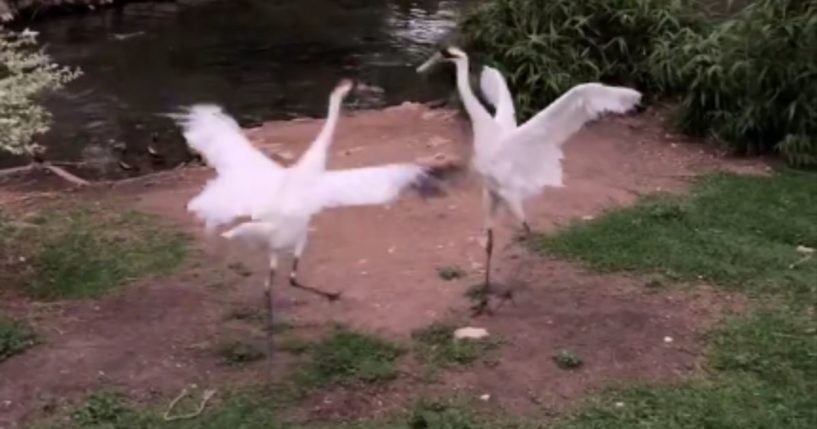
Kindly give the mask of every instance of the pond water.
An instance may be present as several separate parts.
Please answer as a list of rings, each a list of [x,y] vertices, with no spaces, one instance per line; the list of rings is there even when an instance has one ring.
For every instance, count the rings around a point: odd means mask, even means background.
[[[82,161],[93,167],[82,173],[110,177],[134,175],[177,165],[190,157],[174,123],[159,115],[196,102],[220,103],[245,126],[298,116],[324,116],[327,94],[340,77],[354,77],[384,90],[379,95],[351,101],[355,108],[374,108],[408,101],[426,101],[442,96],[450,86],[443,75],[432,81],[417,76],[413,69],[439,44],[452,35],[459,15],[468,7],[481,0],[182,0],[166,2],[142,2],[91,13],[48,18],[32,24],[50,53],[59,63],[82,68],[84,75],[59,94],[47,98],[46,103],[55,116],[54,127],[40,141],[49,148],[48,159]],[[749,0],[707,0],[707,4],[723,11],[725,5],[742,6]],[[155,138],[162,156],[159,161],[147,155],[146,147]],[[0,156],[0,168],[21,161]]]
[[[173,122],[158,115],[195,102],[214,102],[222,105],[246,127],[267,120],[307,116],[324,117],[328,92],[342,76],[354,77],[383,90],[381,94],[351,101],[355,108],[373,108],[407,101],[427,101],[440,95],[440,84],[418,77],[413,69],[454,30],[458,15],[470,0],[189,0],[185,1],[136,3],[91,14],[51,18],[32,25],[57,62],[82,68],[84,75],[59,94],[46,101],[56,118],[52,131],[42,139],[50,159],[93,161],[103,175],[133,175],[178,164],[187,158],[183,142]],[[155,136],[164,161],[158,164],[146,154],[146,146]],[[123,172],[116,161],[122,159],[134,169]]]

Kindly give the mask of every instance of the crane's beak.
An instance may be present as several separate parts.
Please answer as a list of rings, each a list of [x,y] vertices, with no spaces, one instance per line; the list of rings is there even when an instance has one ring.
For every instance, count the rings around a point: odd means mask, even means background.
[[[419,66],[416,70],[417,73],[422,74],[426,72],[434,66],[440,62],[444,61],[444,59],[440,52],[437,52],[429,58],[426,62]]]

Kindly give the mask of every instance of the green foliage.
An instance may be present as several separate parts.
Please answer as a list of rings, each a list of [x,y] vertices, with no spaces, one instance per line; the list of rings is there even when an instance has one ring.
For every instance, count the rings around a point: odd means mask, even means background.
[[[452,266],[448,266],[440,267],[437,270],[438,276],[442,279],[446,281],[450,281],[458,279],[464,277],[465,273],[463,269],[458,266]]]
[[[789,267],[800,258],[796,246],[817,247],[817,206],[812,202],[817,201],[817,178],[813,174],[788,172],[769,177],[757,177],[720,174],[700,179],[690,197],[662,196],[649,198],[630,208],[614,211],[593,221],[578,223],[554,236],[545,237],[538,241],[538,249],[557,255],[580,259],[599,269],[607,271],[620,270],[657,272],[671,279],[694,281],[704,280],[750,292],[775,292],[817,300],[817,261],[808,261],[795,267]]]
[[[299,424],[287,422],[279,417],[275,401],[256,394],[245,393],[231,396],[195,419],[166,422],[159,417],[158,413],[130,408],[119,397],[105,393],[94,395],[74,413],[69,426],[62,425],[50,427],[64,429],[219,429],[230,428],[253,429],[474,429],[518,429],[539,427],[534,425],[524,426],[505,421],[480,416],[464,402],[449,400],[421,400],[408,410],[385,420],[365,421],[356,422]]]
[[[581,357],[569,350],[560,350],[553,358],[555,363],[562,369],[574,369],[578,368],[583,365],[583,361]]]
[[[0,262],[7,266],[4,270],[17,273],[16,283],[25,291],[39,299],[83,298],[96,296],[120,285],[133,278],[168,273],[183,261],[187,251],[188,238],[175,231],[154,216],[107,207],[60,207],[44,210],[17,223],[8,223],[11,233],[5,238],[10,259]]]
[[[497,344],[485,339],[462,339],[458,340],[454,338],[455,326],[442,323],[433,323],[427,327],[414,331],[411,336],[417,344],[420,357],[429,362],[444,367],[455,365],[466,365],[474,362]]]
[[[224,360],[228,364],[237,366],[242,365],[262,359],[264,357],[264,353],[259,347],[252,343],[242,340],[236,340],[232,341],[226,342],[219,346],[217,352]]]
[[[117,395],[107,392],[93,393],[87,398],[86,402],[74,411],[71,416],[71,420],[80,427],[84,428],[105,427],[113,429],[128,428],[128,421],[132,420],[133,416],[133,412],[127,408],[122,399]]]
[[[514,93],[521,114],[527,116],[541,109],[574,85],[589,81],[630,85],[647,92],[648,96],[677,96],[681,100],[674,119],[679,128],[690,135],[710,137],[742,154],[757,154],[777,150],[792,166],[817,167],[817,55],[817,2],[809,0],[757,0],[725,20],[703,19],[705,11],[688,0],[590,0],[581,2],[570,0],[489,0],[466,17],[462,25],[463,40],[468,47],[504,72]]]
[[[658,66],[676,75],[676,86],[684,86],[677,121],[682,130],[693,135],[710,135],[741,153],[756,154],[778,149],[787,161],[800,166],[817,166],[817,56],[817,2],[798,0],[758,0],[732,18],[716,26],[709,34],[688,35],[684,40],[672,40],[654,59]]]
[[[0,362],[5,360],[14,355],[19,354],[36,344],[36,335],[32,329],[25,323],[13,320],[0,316]]]
[[[307,351],[309,360],[300,368],[295,377],[296,384],[303,387],[318,387],[336,384],[351,385],[360,383],[371,384],[383,383],[394,379],[397,375],[396,361],[404,353],[401,348],[383,339],[350,331],[344,328],[338,328],[321,341],[309,347]]]
[[[655,81],[650,58],[659,43],[688,31],[696,31],[703,26],[701,18],[694,14],[687,1],[677,0],[588,0],[584,1],[564,0],[491,0],[475,8],[464,20],[461,27],[465,45],[477,53],[485,55],[488,63],[497,66],[505,75],[516,98],[517,110],[524,116],[528,116],[542,108],[576,84],[592,81],[630,85],[643,89],[651,89],[663,83]]]
[[[0,151],[5,151],[17,155],[30,155],[43,149],[32,140],[38,135],[47,131],[50,125],[51,116],[43,107],[36,102],[36,97],[47,91],[60,89],[63,85],[79,76],[79,71],[55,65],[49,56],[36,48],[36,33],[27,30],[19,33],[10,32],[0,27]]]

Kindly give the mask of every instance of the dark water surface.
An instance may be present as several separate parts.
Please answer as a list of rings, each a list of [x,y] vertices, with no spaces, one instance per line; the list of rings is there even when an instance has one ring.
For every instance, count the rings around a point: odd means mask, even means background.
[[[172,122],[156,114],[196,102],[215,102],[221,104],[245,126],[273,119],[284,119],[296,116],[324,116],[328,93],[341,76],[355,77],[383,89],[382,93],[352,101],[359,108],[379,107],[409,100],[426,101],[440,96],[439,85],[416,76],[414,68],[453,31],[459,12],[473,0],[191,0],[174,2],[138,3],[85,15],[74,15],[47,19],[32,25],[58,63],[80,67],[85,75],[47,103],[56,116],[52,131],[43,138],[50,159],[96,161],[98,175],[136,174],[171,166],[185,160],[184,145]],[[164,160],[158,163],[146,156],[145,148],[156,133]],[[135,169],[123,172],[117,162],[121,158]]]

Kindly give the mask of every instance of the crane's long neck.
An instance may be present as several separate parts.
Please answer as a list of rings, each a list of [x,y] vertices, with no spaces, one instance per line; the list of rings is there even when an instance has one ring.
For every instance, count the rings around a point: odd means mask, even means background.
[[[471,87],[469,76],[469,63],[467,58],[455,62],[456,68],[456,80],[459,93],[465,108],[469,115],[476,130],[477,124],[486,122],[492,120],[491,116],[478,100]]]
[[[344,96],[341,94],[333,93],[330,98],[327,118],[319,134],[297,163],[296,167],[308,171],[324,171],[326,166],[328,151],[330,145],[334,137],[335,130],[339,119],[341,106]]]

